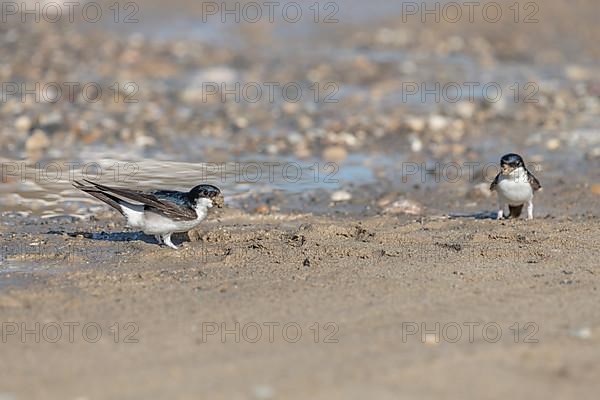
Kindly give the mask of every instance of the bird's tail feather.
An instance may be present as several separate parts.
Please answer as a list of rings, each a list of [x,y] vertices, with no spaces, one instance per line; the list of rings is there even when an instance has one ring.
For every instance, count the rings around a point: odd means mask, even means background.
[[[103,191],[95,186],[87,186],[77,181],[74,181],[73,187],[81,190],[102,201],[114,208],[122,214],[124,215],[123,210],[119,202],[120,200],[119,198]]]

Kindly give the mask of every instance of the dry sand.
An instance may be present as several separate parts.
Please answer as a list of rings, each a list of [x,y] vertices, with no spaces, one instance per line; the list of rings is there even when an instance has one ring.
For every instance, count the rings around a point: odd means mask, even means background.
[[[7,247],[14,252],[28,242],[46,249],[37,254],[12,256],[13,261],[45,263],[49,271],[32,273],[11,273],[11,286],[0,294],[0,313],[5,335],[0,351],[5,364],[0,387],[18,398],[70,399],[125,398],[213,398],[217,399],[274,398],[422,398],[594,398],[599,387],[597,382],[600,330],[598,254],[600,239],[597,217],[551,217],[527,221],[505,221],[425,217],[417,221],[379,216],[359,220],[318,218],[311,216],[254,216],[230,209],[214,217],[178,251],[159,247],[149,239],[115,242],[136,238],[136,234],[107,234],[91,237],[89,232],[122,231],[105,214],[95,222],[52,221],[26,229],[30,233],[4,233]],[[24,328],[39,332],[40,344],[33,333],[23,335]],[[56,340],[57,324],[63,336]]]

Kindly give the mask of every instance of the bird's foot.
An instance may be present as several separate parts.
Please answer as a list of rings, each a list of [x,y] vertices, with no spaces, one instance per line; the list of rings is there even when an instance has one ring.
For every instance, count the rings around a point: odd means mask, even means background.
[[[176,250],[180,249],[175,245],[172,243],[171,238],[171,234],[168,234],[163,237],[164,241],[164,245],[165,244],[170,247]]]
[[[529,220],[533,220],[533,204],[531,200],[530,200],[527,205],[527,219]]]
[[[157,235],[159,234],[155,235],[154,234],[156,241],[157,239],[158,244],[161,245],[163,244],[163,241],[161,235]]]

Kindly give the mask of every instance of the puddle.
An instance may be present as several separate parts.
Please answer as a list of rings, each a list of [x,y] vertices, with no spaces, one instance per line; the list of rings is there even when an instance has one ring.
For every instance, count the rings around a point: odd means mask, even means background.
[[[109,185],[147,190],[158,189],[186,191],[199,184],[206,183],[218,186],[225,193],[227,205],[238,209],[247,199],[264,196],[277,192],[281,193],[277,199],[299,199],[317,191],[351,190],[364,186],[376,186],[387,185],[386,190],[413,191],[415,185],[432,191],[450,182],[467,187],[480,181],[482,168],[489,177],[496,174],[498,154],[512,151],[512,144],[502,137],[486,139],[470,146],[480,156],[477,161],[471,160],[444,162],[423,154],[380,154],[351,153],[343,162],[329,162],[318,159],[300,160],[293,157],[267,157],[262,155],[248,156],[235,162],[208,162],[190,161],[189,155],[174,155],[187,161],[171,161],[142,158],[127,159],[113,152],[114,158],[106,158],[107,152],[98,153],[88,150],[83,158],[74,160],[54,159],[30,165],[23,161],[1,159],[3,170],[0,187],[0,212],[15,212],[44,218],[85,218],[106,206],[95,199],[74,188],[72,184],[73,180],[87,179]],[[529,136],[529,144],[520,148],[529,156],[526,160],[531,170],[544,182],[549,178],[558,179],[566,173],[576,176],[593,178],[597,174],[582,154],[586,146],[597,145],[599,136],[594,129],[563,134],[571,140],[558,152],[547,151],[535,133]],[[314,209],[303,205],[303,212],[322,211],[324,204],[315,204]],[[163,152],[162,158],[169,157]],[[290,204],[299,204],[294,200]]]
[[[24,212],[46,218],[68,215],[84,217],[99,207],[104,207],[98,201],[76,189],[72,185],[73,180],[87,179],[115,186],[145,189],[187,190],[201,183],[215,184],[224,192],[229,205],[235,207],[239,200],[257,194],[283,190],[291,196],[317,190],[333,191],[347,186],[368,184],[376,181],[375,168],[389,167],[396,161],[391,158],[379,156],[375,158],[355,153],[341,163],[327,162],[320,160],[300,160],[293,158],[272,158],[258,157],[237,162],[213,163],[199,163],[140,159],[136,160],[105,158],[82,160],[50,160],[29,165],[24,161],[3,160],[5,184],[0,185],[0,211]]]

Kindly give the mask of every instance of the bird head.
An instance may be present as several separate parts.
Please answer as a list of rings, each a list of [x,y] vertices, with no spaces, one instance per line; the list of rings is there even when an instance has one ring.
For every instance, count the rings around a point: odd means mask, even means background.
[[[505,155],[501,157],[500,163],[503,175],[508,175],[517,169],[525,166],[523,159],[520,155],[514,153],[510,153]]]
[[[212,201],[212,205],[220,208],[224,207],[224,197],[219,188],[216,187],[216,186],[204,184],[203,185],[199,185],[193,188],[189,193],[190,198],[195,202],[201,199],[208,199]]]

